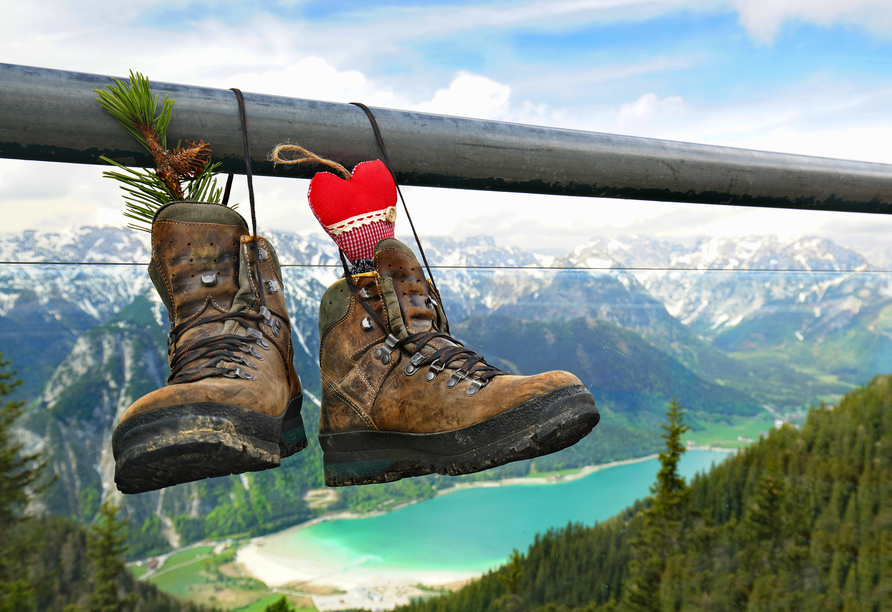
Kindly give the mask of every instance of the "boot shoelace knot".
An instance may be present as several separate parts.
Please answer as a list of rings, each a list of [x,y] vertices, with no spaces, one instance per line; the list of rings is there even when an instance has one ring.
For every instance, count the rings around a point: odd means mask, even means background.
[[[270,346],[261,333],[252,323],[258,326],[261,321],[270,326],[275,334],[281,323],[271,315],[270,311],[264,306],[259,313],[245,311],[215,315],[181,323],[172,329],[168,338],[168,346],[176,345],[180,337],[186,332],[199,326],[233,320],[237,322],[238,327],[247,329],[247,336],[234,333],[216,335],[186,342],[176,348],[170,358],[171,373],[168,379],[169,385],[192,382],[206,378],[220,376],[250,380],[254,380],[254,376],[240,367],[228,367],[221,365],[225,362],[241,364],[256,371],[259,367],[247,359],[246,354],[258,360],[264,359],[254,346],[258,345],[265,350],[269,350]]]
[[[443,370],[457,362],[463,362],[454,371],[446,384],[446,388],[453,388],[463,379],[473,375],[473,379],[467,391],[467,395],[473,396],[493,378],[507,373],[485,362],[484,357],[478,355],[447,334],[439,331],[424,331],[411,334],[401,340],[389,333],[384,344],[376,349],[373,355],[387,365],[394,351],[404,350],[409,351],[408,345],[414,345],[414,352],[404,370],[406,375],[411,376],[424,366],[429,367],[424,379],[428,382],[433,382]],[[426,356],[421,350],[433,340],[439,337],[450,344],[435,349]]]

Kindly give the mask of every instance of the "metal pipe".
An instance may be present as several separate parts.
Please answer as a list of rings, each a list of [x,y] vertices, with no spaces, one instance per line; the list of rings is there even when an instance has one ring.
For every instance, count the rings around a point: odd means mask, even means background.
[[[892,169],[890,165],[765,152],[375,108],[375,113],[400,184],[452,188],[768,207],[879,213],[892,213]],[[149,157],[98,104],[92,91],[111,83],[111,77],[5,64],[0,64],[0,157],[33,160],[97,164],[102,154],[128,165],[150,165]],[[321,167],[309,165],[275,167],[265,158],[276,144],[289,141],[348,166],[380,156],[368,120],[360,109],[351,105],[245,93],[253,170],[256,174],[310,178]],[[169,142],[201,139],[211,144],[215,160],[223,162],[223,171],[245,172],[236,100],[232,91],[153,82],[153,92],[176,100],[168,135]]]

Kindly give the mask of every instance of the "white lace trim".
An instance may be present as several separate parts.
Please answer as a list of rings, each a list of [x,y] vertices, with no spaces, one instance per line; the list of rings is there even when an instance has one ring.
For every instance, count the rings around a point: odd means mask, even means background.
[[[388,208],[355,216],[334,224],[325,227],[333,237],[341,234],[366,225],[380,221],[395,222],[396,216],[396,209],[393,205]]]

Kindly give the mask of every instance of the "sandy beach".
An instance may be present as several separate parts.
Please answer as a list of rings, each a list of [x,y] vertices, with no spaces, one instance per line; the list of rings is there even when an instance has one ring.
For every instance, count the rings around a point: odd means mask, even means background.
[[[454,571],[432,571],[423,569],[375,567],[371,569],[362,567],[362,562],[345,564],[335,557],[316,550],[308,551],[306,556],[296,557],[279,555],[269,549],[266,536],[253,540],[238,550],[236,559],[239,569],[245,574],[256,578],[271,587],[297,592],[310,596],[318,610],[335,610],[347,608],[363,608],[373,610],[388,610],[430,593],[415,586],[422,585],[433,591],[446,587],[456,588],[477,578],[477,573]],[[308,523],[292,529],[307,528]]]
[[[354,607],[375,610],[388,610],[442,588],[454,589],[479,577],[480,571],[449,571],[407,567],[393,567],[381,564],[378,558],[352,558],[348,561],[336,551],[329,550],[306,543],[299,556],[280,548],[283,537],[324,521],[365,518],[383,514],[379,512],[360,515],[342,512],[323,516],[272,535],[255,538],[239,549],[236,556],[236,563],[242,573],[256,578],[271,587],[286,591],[298,592],[311,597],[319,610],[336,610]],[[457,484],[437,494],[444,495],[471,488],[485,488],[531,484],[551,484],[564,483],[582,478],[599,470],[646,461],[658,456],[650,456],[586,467],[574,473]],[[417,588],[421,584],[428,591]]]
[[[304,550],[301,556],[278,554],[270,544],[272,538],[302,530],[324,521],[365,518],[382,514],[378,512],[359,514],[342,512],[325,515],[273,535],[255,538],[237,551],[236,562],[240,571],[284,592],[289,591],[297,592],[311,596],[318,610],[335,610],[354,607],[375,610],[389,610],[441,588],[455,589],[478,578],[479,572],[431,570],[420,568],[364,567],[362,559],[346,564],[336,555],[323,550]],[[437,495],[447,495],[464,489],[509,486],[524,484],[551,484],[576,480],[599,470],[652,459],[654,455],[646,457],[595,466],[588,466],[572,474],[463,483],[440,491]],[[419,589],[417,585],[423,585],[428,591]]]

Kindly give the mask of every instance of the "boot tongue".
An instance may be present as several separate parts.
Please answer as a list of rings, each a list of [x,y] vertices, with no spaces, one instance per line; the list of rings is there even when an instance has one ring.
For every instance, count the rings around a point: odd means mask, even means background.
[[[393,290],[402,318],[401,322],[405,328],[406,335],[424,331],[439,330],[435,303],[422,268],[409,247],[395,239],[390,238],[380,241],[375,249],[374,263],[379,276],[390,280]],[[398,337],[404,335],[397,332]]]
[[[209,299],[221,309],[228,310],[232,307],[233,297],[239,289],[238,264],[240,237],[247,234],[247,225],[239,214],[221,205],[193,202],[178,202],[170,204],[159,210],[152,228],[152,261],[149,267],[149,274],[168,311],[171,320],[174,325],[203,311]]]

